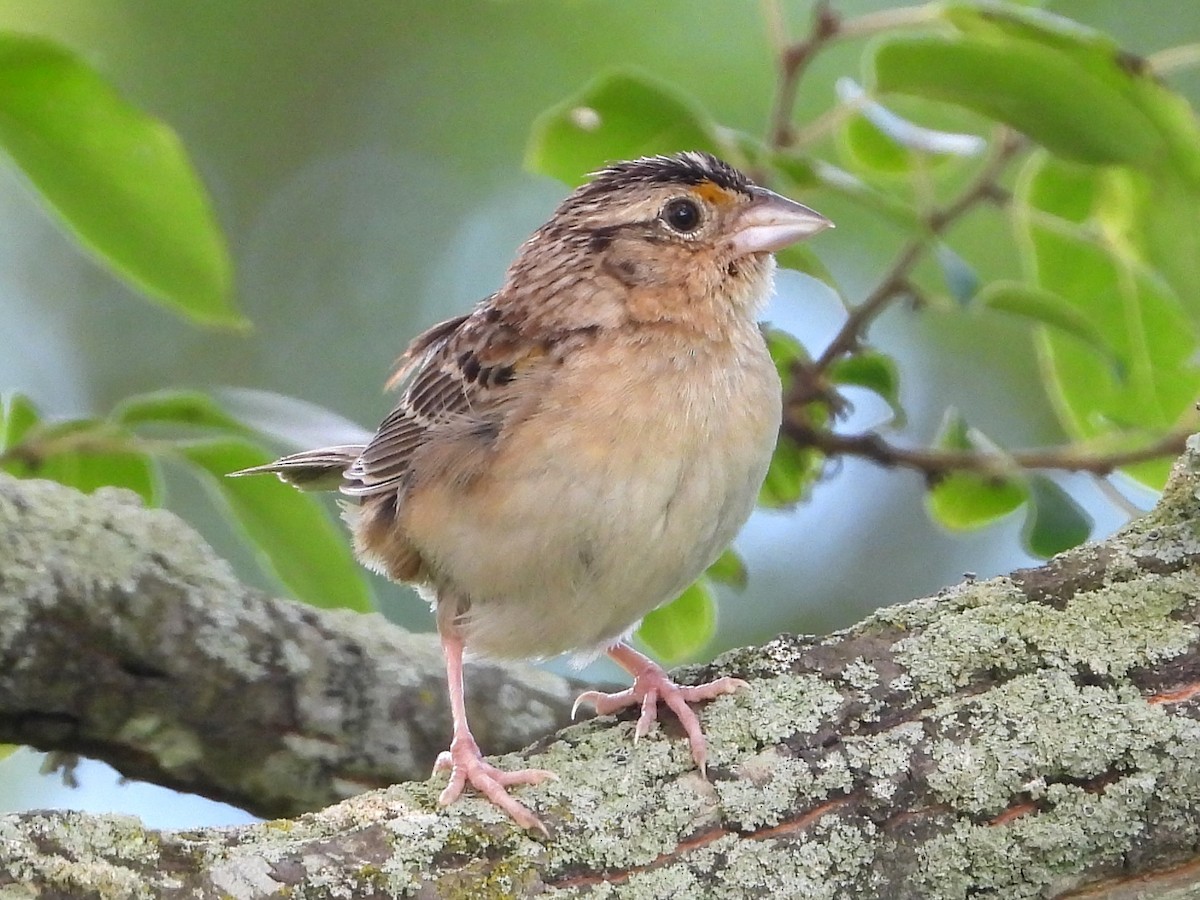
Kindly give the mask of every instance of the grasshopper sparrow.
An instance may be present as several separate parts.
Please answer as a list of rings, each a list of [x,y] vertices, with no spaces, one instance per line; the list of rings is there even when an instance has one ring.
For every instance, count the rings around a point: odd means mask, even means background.
[[[369,443],[302,452],[246,472],[272,472],[298,487],[340,489],[360,561],[396,581],[413,583],[433,607],[446,658],[455,737],[435,768],[452,772],[440,803],[451,803],[469,783],[524,827],[545,830],[534,814],[507,792],[507,787],[553,777],[543,770],[501,771],[484,760],[467,724],[462,677],[463,651],[504,658],[548,657],[570,651],[605,651],[634,677],[632,688],[614,695],[588,692],[580,698],[604,714],[628,705],[640,705],[637,736],[650,730],[660,699],[679,717],[698,767],[705,767],[705,739],[690,704],[736,690],[744,683],[728,677],[701,686],[677,686],[663,669],[625,642],[643,615],[674,598],[723,551],[750,513],[768,465],[780,423],[780,384],[755,319],[773,287],[774,251],[831,225],[816,212],[753,184],[745,175],[709,154],[688,152],[612,164],[566,198],[548,221],[521,246],[501,288],[468,313],[431,328],[411,342],[393,379],[401,397]]]

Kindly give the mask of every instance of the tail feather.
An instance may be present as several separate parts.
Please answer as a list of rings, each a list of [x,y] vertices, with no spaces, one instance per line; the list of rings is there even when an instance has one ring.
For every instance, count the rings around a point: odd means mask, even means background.
[[[311,491],[330,491],[339,490],[345,482],[343,473],[363,452],[365,445],[340,445],[292,454],[270,463],[228,473],[230,477],[270,473],[277,475],[284,482],[302,490]]]

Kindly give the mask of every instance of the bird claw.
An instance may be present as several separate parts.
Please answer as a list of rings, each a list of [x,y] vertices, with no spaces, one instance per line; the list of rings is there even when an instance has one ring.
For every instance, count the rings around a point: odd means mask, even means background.
[[[433,772],[450,771],[450,782],[438,797],[439,805],[446,806],[457,800],[468,784],[484,795],[488,800],[508,815],[522,828],[537,830],[549,838],[548,830],[535,814],[508,793],[507,788],[514,785],[530,784],[535,785],[548,780],[557,780],[557,775],[551,771],[538,769],[501,770],[486,761],[473,739],[455,738],[449,750],[441,752],[435,762]]]
[[[702,774],[706,774],[707,746],[697,715],[689,704],[703,702],[748,687],[747,681],[730,677],[723,677],[701,685],[683,686],[676,684],[660,666],[654,663],[635,674],[633,686],[615,693],[588,691],[579,695],[572,709],[572,719],[583,703],[591,705],[598,715],[607,715],[629,706],[640,705],[640,713],[634,731],[635,743],[649,733],[658,716],[658,703],[661,699],[675,714],[687,735],[692,757]]]

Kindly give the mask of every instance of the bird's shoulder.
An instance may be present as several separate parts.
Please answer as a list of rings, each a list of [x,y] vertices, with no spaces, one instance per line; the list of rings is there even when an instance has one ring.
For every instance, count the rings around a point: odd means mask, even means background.
[[[590,329],[533,332],[518,318],[505,313],[490,298],[468,314],[439,323],[416,337],[400,358],[388,386],[399,389],[399,399],[359,458],[347,472],[349,494],[370,495],[394,488],[406,478],[416,454],[432,442],[466,442],[482,446],[496,440],[505,421],[534,406],[552,370],[593,337]]]

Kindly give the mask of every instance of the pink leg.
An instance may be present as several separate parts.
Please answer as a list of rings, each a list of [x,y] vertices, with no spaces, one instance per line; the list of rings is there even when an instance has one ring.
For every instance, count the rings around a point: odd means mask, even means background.
[[[527,769],[505,772],[486,762],[470,730],[465,709],[463,671],[463,640],[453,627],[442,629],[441,639],[446,662],[453,721],[453,738],[449,750],[441,753],[434,766],[434,772],[450,770],[450,781],[439,797],[439,804],[446,805],[456,801],[468,783],[485,795],[493,804],[505,812],[522,828],[539,830],[548,837],[548,830],[531,811],[508,794],[506,787],[517,784],[535,784],[558,777],[548,770]]]
[[[702,685],[692,686],[681,686],[674,683],[662,667],[627,644],[621,643],[609,648],[608,655],[634,677],[634,683],[628,690],[610,694],[593,691],[585,692],[577,698],[573,712],[583,703],[591,704],[601,716],[629,706],[640,704],[641,712],[635,730],[635,740],[646,735],[657,718],[657,705],[660,698],[675,713],[687,735],[693,759],[703,774],[706,768],[707,749],[705,739],[697,716],[688,704],[710,700],[721,695],[731,693],[748,686],[746,682],[736,678],[724,677]]]

